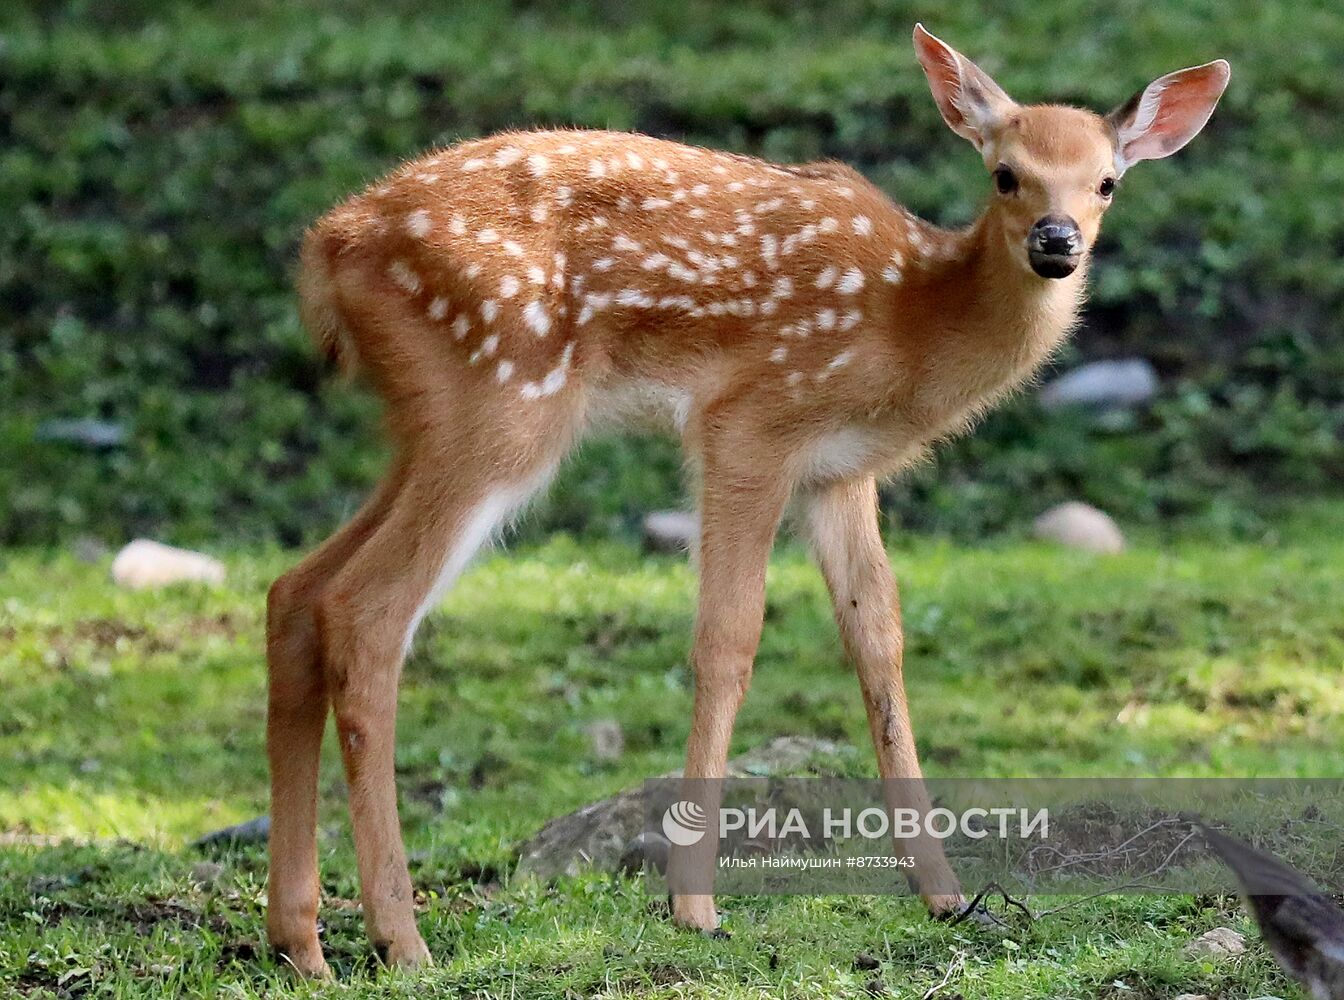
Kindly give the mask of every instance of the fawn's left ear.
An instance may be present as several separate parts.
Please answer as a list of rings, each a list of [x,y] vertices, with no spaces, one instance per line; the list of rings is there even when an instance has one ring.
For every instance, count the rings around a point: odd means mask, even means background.
[[[1162,158],[1179,150],[1198,134],[1210,117],[1230,78],[1230,64],[1220,59],[1200,66],[1181,70],[1159,78],[1106,117],[1115,132],[1116,170],[1119,175],[1137,161]]]
[[[923,28],[922,24],[916,24],[913,39],[917,57],[923,69],[935,101],[944,120],[953,131],[972,142],[983,155],[1000,123],[1017,107],[1014,101],[978,66]]]

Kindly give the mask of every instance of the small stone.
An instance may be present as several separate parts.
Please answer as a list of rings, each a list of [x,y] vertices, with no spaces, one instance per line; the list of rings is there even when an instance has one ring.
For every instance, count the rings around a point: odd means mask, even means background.
[[[229,846],[262,843],[268,839],[270,830],[270,820],[267,814],[251,820],[205,834],[194,843],[198,847]]]
[[[663,511],[647,514],[643,522],[643,545],[646,552],[674,554],[687,551],[694,545],[700,530],[699,519],[695,514],[679,511]]]
[[[1220,927],[1206,932],[1188,944],[1185,949],[1186,954],[1195,957],[1205,957],[1219,959],[1234,957],[1243,954],[1246,950],[1243,936],[1230,928]]]
[[[662,835],[656,832],[642,831],[627,843],[621,854],[617,864],[617,871],[623,874],[631,875],[644,871],[650,867],[660,873],[665,873],[670,852],[670,842]]]
[[[43,442],[71,444],[93,450],[114,448],[125,443],[128,435],[125,426],[117,423],[93,419],[59,419],[42,422],[36,430],[36,439]]]
[[[1175,997],[1175,1000],[1210,1000],[1210,997],[1206,994],[1182,994]]]
[[[71,544],[71,553],[76,560],[84,564],[98,563],[110,553],[110,547],[100,539],[89,535],[80,535]]]
[[[214,862],[204,861],[194,864],[191,871],[191,881],[201,887],[208,887],[217,884],[224,874],[224,866]]]
[[[864,952],[859,952],[854,959],[854,966],[856,970],[863,971],[873,971],[880,968],[880,961],[872,955]]]
[[[1068,372],[1049,382],[1040,390],[1039,399],[1045,410],[1077,405],[1101,407],[1133,407],[1146,402],[1156,394],[1159,388],[1159,381],[1153,366],[1144,358],[1093,362]]]
[[[1123,551],[1125,544],[1124,536],[1112,518],[1096,508],[1084,503],[1074,501],[1060,504],[1040,515],[1033,523],[1033,534],[1038,538],[1056,542],[1071,548],[1102,554],[1114,554]]]
[[[613,718],[593,721],[584,729],[591,741],[593,757],[599,761],[608,762],[617,760],[623,755],[625,747],[624,734],[621,724]]]
[[[182,582],[198,582],[216,585],[224,583],[225,567],[220,561],[204,554],[165,545],[146,539],[137,539],[125,546],[116,556],[111,567],[112,578],[118,585],[132,589],[154,588]]]

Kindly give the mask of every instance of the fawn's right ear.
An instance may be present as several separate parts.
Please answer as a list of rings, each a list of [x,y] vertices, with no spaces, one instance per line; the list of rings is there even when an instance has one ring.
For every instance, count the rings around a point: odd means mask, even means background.
[[[995,131],[1016,105],[1008,95],[979,67],[923,28],[922,24],[916,24],[913,37],[916,54],[926,75],[932,94],[944,120],[953,131],[972,142],[983,154]]]

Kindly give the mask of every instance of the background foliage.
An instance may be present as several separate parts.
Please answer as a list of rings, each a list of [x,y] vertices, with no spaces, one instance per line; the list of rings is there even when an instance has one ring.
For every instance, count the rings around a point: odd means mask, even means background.
[[[290,287],[295,249],[304,225],[338,199],[424,147],[511,126],[564,123],[632,129],[789,160],[834,156],[854,163],[911,208],[944,224],[968,221],[988,188],[977,159],[940,124],[908,44],[917,18],[970,54],[1021,100],[1060,99],[1105,110],[1159,73],[1222,55],[1234,64],[1233,84],[1205,134],[1181,155],[1127,175],[1103,237],[1088,320],[1064,359],[1139,353],[1157,364],[1165,389],[1153,408],[1126,416],[1046,415],[1026,396],[889,490],[888,503],[905,525],[964,534],[1015,525],[1054,499],[1080,496],[1134,521],[1190,514],[1241,527],[1266,495],[1327,489],[1344,474],[1344,211],[1344,93],[1338,86],[1344,19],[1329,0],[1078,4],[869,0],[643,3],[260,3],[182,7],[132,2],[13,5],[0,15],[0,507],[0,542],[45,542],[84,532],[115,539],[145,531],[187,542],[226,536],[296,543],[328,529],[355,504],[383,464],[374,403],[363,390],[326,381],[297,323]],[[533,527],[600,533],[625,528],[650,504],[676,502],[678,459],[666,443],[594,442],[567,471]],[[126,443],[96,451],[36,440],[38,426],[52,418],[102,418],[126,425]]]

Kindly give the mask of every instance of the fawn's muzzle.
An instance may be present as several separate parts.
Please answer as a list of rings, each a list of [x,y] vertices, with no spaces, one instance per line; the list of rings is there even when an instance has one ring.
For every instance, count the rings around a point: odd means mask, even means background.
[[[1076,222],[1068,216],[1044,216],[1031,228],[1027,242],[1030,264],[1037,274],[1046,278],[1062,278],[1071,274],[1079,264],[1083,247],[1083,238]]]

